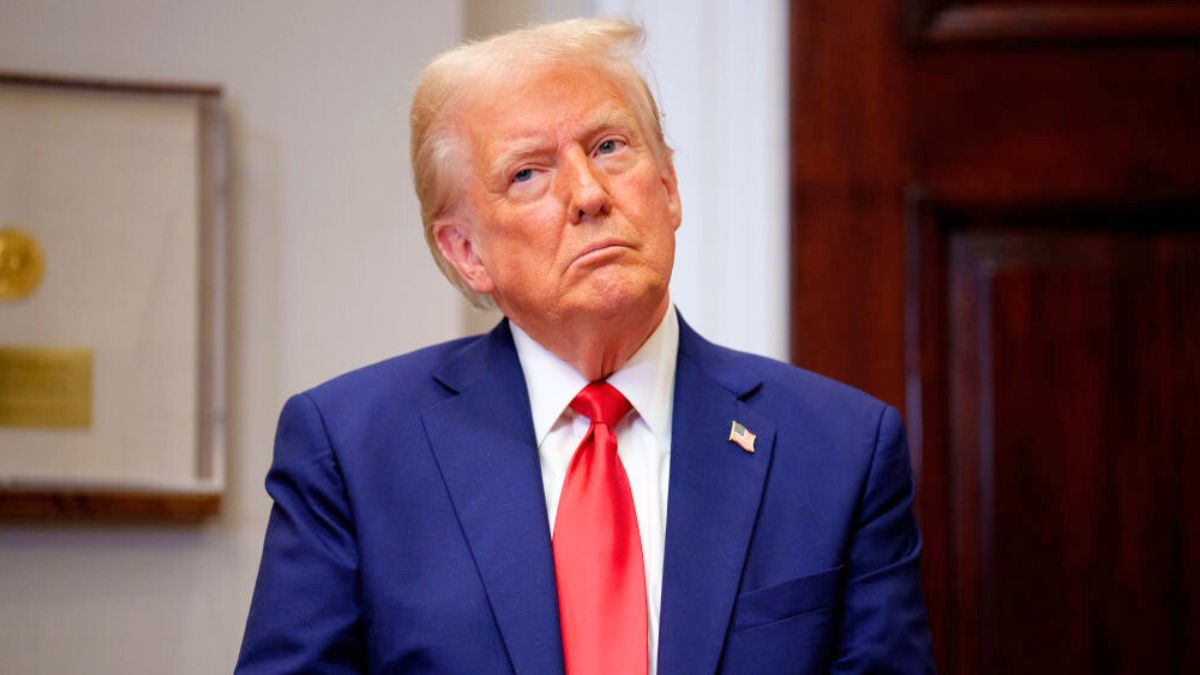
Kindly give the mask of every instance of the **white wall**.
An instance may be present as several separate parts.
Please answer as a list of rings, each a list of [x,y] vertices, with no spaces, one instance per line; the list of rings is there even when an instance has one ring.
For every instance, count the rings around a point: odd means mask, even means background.
[[[464,18],[465,38],[478,39],[531,24],[588,15],[591,9],[591,0],[464,0]]]
[[[221,517],[201,527],[0,524],[0,673],[25,675],[79,673],[218,673],[232,670],[248,606],[269,504],[261,485],[270,457],[275,419],[286,395],[351,367],[457,335],[461,328],[460,302],[432,265],[422,238],[407,165],[407,106],[413,81],[424,59],[458,41],[463,25],[460,2],[296,2],[288,0],[165,2],[154,0],[34,0],[0,3],[0,69],[128,78],[212,82],[224,87],[232,124],[228,490]]]

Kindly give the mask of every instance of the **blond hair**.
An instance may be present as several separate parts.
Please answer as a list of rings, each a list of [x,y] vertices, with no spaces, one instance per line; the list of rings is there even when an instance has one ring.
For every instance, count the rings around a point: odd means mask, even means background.
[[[571,20],[529,27],[460,46],[435,58],[424,70],[416,88],[410,114],[410,144],[414,186],[421,205],[421,214],[426,241],[441,272],[477,307],[493,307],[490,296],[475,292],[457,273],[437,246],[432,228],[436,220],[462,205],[458,200],[463,191],[468,161],[462,130],[455,127],[455,118],[471,101],[472,93],[482,90],[482,83],[519,82],[537,69],[554,64],[571,63],[605,68],[621,87],[661,166],[671,165],[671,150],[665,142],[659,109],[636,64],[644,39],[644,31],[637,25],[621,19],[593,18]]]

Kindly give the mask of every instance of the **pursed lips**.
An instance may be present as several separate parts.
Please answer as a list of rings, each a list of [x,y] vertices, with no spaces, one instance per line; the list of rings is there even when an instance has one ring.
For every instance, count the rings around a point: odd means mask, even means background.
[[[573,263],[579,262],[597,254],[600,254],[610,249],[619,248],[632,248],[629,244],[617,239],[605,239],[589,245],[578,255],[574,259]]]

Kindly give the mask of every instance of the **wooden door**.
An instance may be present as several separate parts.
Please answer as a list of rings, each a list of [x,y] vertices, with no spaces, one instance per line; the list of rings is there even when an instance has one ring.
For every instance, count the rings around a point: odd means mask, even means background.
[[[1200,488],[1200,369],[1200,2],[1049,1],[1003,2],[793,0],[791,21],[793,356],[796,362],[859,386],[906,410],[919,484],[918,514],[925,539],[923,570],[938,663],[947,673],[1200,673]]]

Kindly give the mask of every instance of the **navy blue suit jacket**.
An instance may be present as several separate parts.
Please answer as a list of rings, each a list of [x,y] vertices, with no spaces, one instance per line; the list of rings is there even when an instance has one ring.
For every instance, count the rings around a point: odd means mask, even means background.
[[[526,387],[507,321],[487,335],[449,342],[358,370],[291,398],[282,411],[267,488],[274,501],[238,669],[238,673],[563,673],[551,540]],[[918,571],[920,540],[911,511],[913,488],[904,432],[897,411],[853,389],[784,364],[714,346],[681,322],[673,423],[658,661],[660,673],[925,673],[933,670]],[[728,440],[733,419],[757,435],[754,454]]]

